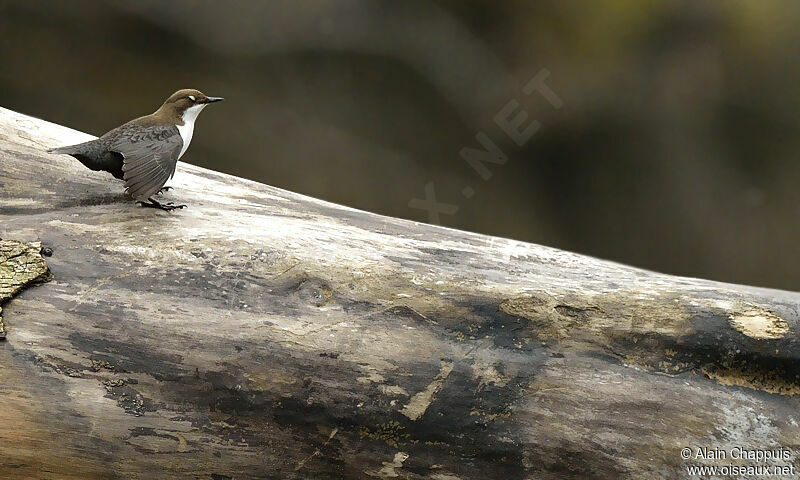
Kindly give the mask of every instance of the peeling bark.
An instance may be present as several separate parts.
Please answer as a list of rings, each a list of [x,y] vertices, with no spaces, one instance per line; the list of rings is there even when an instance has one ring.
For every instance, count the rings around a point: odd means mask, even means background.
[[[681,447],[800,449],[799,294],[662,275],[553,249],[373,215],[180,163],[168,200],[189,204],[188,210],[170,213],[137,208],[123,194],[122,185],[65,157],[44,154],[46,148],[89,139],[85,134],[0,109],[0,236],[41,242],[55,251],[48,263],[58,279],[15,298],[14,316],[5,315],[12,333],[0,348],[0,478],[294,478],[525,479],[686,477]]]
[[[0,239],[0,340],[5,339],[6,334],[2,314],[2,306],[24,289],[33,284],[44,281],[49,276],[49,271],[45,262],[41,255],[42,246],[39,242],[23,243]]]

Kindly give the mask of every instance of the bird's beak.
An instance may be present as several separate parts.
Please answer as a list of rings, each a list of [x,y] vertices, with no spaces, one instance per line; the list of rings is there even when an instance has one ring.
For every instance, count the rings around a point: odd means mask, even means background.
[[[206,97],[203,103],[212,103],[222,101],[225,99],[222,97]]]

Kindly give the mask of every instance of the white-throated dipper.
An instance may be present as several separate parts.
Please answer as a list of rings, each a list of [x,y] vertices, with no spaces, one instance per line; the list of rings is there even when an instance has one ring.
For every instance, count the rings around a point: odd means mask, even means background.
[[[71,146],[49,149],[50,153],[71,155],[91,170],[109,172],[116,178],[125,181],[125,190],[142,206],[170,211],[185,206],[159,202],[151,198],[163,190],[166,183],[174,175],[178,160],[186,151],[191,141],[196,118],[207,104],[224,100],[219,97],[210,97],[194,89],[182,89],[171,95],[156,112],[130,121],[111,130],[95,140]]]

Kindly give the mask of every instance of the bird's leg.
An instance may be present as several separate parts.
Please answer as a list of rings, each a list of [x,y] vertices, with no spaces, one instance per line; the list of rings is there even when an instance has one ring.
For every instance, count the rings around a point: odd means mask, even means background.
[[[173,187],[169,186],[164,186],[156,193],[159,194],[159,195],[165,192],[169,191],[173,189]]]
[[[152,197],[148,199],[148,202],[138,201],[137,203],[143,207],[150,208],[155,208],[160,209],[166,211],[170,211],[178,209],[186,208],[186,205],[174,205],[172,202],[163,204],[155,200]]]

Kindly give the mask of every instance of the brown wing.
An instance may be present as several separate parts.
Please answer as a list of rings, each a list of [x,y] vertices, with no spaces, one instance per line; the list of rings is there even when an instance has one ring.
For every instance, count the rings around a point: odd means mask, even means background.
[[[126,125],[108,139],[110,144],[110,150],[118,152],[124,157],[123,168],[126,191],[136,200],[145,201],[159,191],[174,174],[179,153],[182,147],[183,142],[178,130],[174,125],[165,126],[161,125],[128,129]]]

